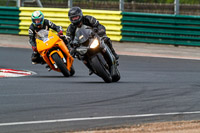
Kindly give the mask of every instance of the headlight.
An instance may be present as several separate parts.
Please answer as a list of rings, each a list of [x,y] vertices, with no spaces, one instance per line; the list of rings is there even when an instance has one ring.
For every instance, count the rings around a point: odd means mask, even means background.
[[[95,38],[92,43],[91,42],[90,48],[96,48],[99,44],[99,42],[97,38]]]

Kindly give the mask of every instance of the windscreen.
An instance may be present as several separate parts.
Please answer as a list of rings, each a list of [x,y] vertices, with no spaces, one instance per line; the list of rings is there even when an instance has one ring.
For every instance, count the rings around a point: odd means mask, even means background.
[[[77,29],[75,36],[75,40],[79,43],[82,44],[86,42],[89,38],[91,36],[92,30],[91,28],[86,26],[82,26],[82,27]]]
[[[38,39],[44,41],[42,42],[46,42],[48,40],[48,36],[49,32],[48,30],[42,30],[44,29],[40,30],[37,34],[37,37]]]

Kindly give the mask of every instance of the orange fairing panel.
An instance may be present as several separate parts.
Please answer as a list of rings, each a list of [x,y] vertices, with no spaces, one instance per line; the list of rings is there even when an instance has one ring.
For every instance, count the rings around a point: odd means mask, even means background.
[[[56,69],[53,64],[55,64],[55,62],[52,58],[51,56],[55,53],[57,53],[60,57],[62,60],[65,56],[66,60],[66,63],[67,61],[66,66],[69,71],[70,71],[74,59],[73,58],[70,54],[70,53],[67,47],[63,41],[63,40],[58,37],[57,35],[50,31],[49,30],[48,38],[46,40],[42,41],[38,39],[36,39],[37,47],[38,51],[43,58],[46,63],[50,66],[50,68],[56,71],[59,71],[60,73],[60,69]],[[48,55],[49,49],[51,52]],[[54,51],[51,51],[52,49]]]
[[[48,39],[45,41],[41,41],[43,40],[36,39],[37,49],[39,53],[42,51],[49,49],[52,49],[50,48],[54,47],[55,43],[61,39],[57,36],[57,35],[50,31],[49,30]]]

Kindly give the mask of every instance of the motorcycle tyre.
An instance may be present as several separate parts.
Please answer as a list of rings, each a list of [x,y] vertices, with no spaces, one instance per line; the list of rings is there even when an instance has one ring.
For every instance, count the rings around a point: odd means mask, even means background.
[[[70,72],[70,76],[73,76],[75,74],[75,70],[73,65],[72,64]]]
[[[117,74],[117,75],[112,76],[112,82],[116,82],[120,80],[121,76],[120,77],[120,73],[117,67],[116,66],[115,70]]]
[[[66,67],[66,66],[60,57],[57,53],[54,53],[52,56],[53,60],[57,63],[56,64],[60,70],[62,74],[66,77],[69,77],[70,76],[70,72],[69,71]]]
[[[111,83],[112,82],[112,78],[109,72],[108,73],[108,69],[107,71],[104,65],[103,65],[97,56],[94,56],[91,60],[93,66],[97,72],[100,77],[107,83]]]

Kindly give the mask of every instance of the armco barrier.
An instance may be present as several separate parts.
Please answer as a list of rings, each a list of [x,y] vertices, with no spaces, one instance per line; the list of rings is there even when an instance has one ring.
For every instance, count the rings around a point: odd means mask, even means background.
[[[123,12],[122,25],[123,25],[122,32],[122,37],[121,41],[145,42],[150,43],[159,43],[168,44],[181,45],[185,45],[200,46],[200,17],[198,16],[191,16],[175,15],[153,14],[139,13],[135,13]]]
[[[28,31],[29,27],[30,26],[32,22],[31,21],[31,16],[34,11],[38,10],[42,11],[45,17],[45,19],[48,19],[55,23],[57,25],[62,26],[65,31],[66,31],[66,29],[69,24],[69,22],[67,16],[67,11],[66,9],[62,9],[46,8],[37,8],[21,7],[20,10],[21,11],[19,15],[20,16],[19,18],[21,22],[20,23],[20,33],[18,34],[24,35],[28,35]]]
[[[112,39],[110,40],[119,41],[122,39],[121,32],[122,27],[121,22],[122,17],[121,12],[122,11],[113,11],[97,10],[83,10],[83,14],[85,15],[89,15],[93,16],[98,20],[99,20],[100,23],[105,26],[107,30],[106,29],[106,34]]]
[[[200,46],[200,16],[188,16],[178,15],[156,14],[139,13],[129,12],[112,11],[96,10],[87,10],[83,9],[83,15],[89,15],[94,16],[99,22],[105,26],[107,30],[107,35],[112,39],[110,40],[119,41],[144,42],[149,43],[173,44],[176,45],[183,45]],[[0,7],[0,33],[7,34],[13,34],[28,35],[28,29],[31,23],[31,16],[32,12],[36,10],[40,10],[44,13],[45,17],[50,20],[56,24],[62,26],[66,32],[66,30],[70,23],[68,16],[69,9],[49,8],[37,8],[23,7],[19,8],[11,7]]]
[[[19,15],[20,17],[20,25],[19,30],[20,28],[20,33],[18,34],[24,35],[28,35],[28,29],[31,23],[31,14],[36,10],[41,10],[43,13],[46,19],[48,19],[55,23],[57,25],[62,26],[65,32],[70,23],[68,16],[68,13],[69,9],[48,8],[36,8],[38,9],[26,7],[21,7],[20,10],[21,11]],[[99,22],[105,26],[107,30],[107,34],[111,39],[112,40],[116,41],[120,41],[122,37],[121,35],[121,31],[122,27],[121,24],[121,20],[122,16],[120,11],[111,11],[93,10],[83,10],[83,14],[86,15],[91,15],[95,17],[99,20]]]
[[[20,24],[19,15],[19,8],[13,7],[0,7],[0,33],[7,34],[18,34],[20,30],[19,29],[19,22]]]

